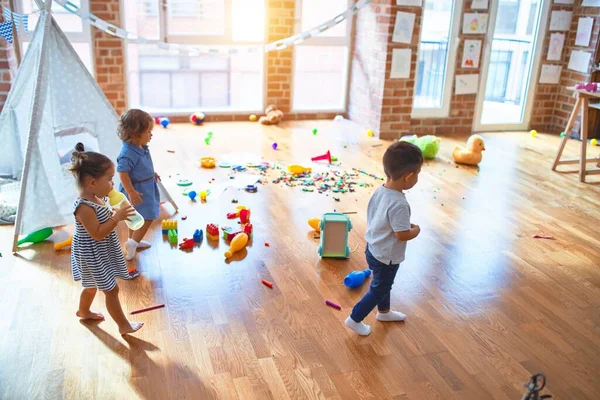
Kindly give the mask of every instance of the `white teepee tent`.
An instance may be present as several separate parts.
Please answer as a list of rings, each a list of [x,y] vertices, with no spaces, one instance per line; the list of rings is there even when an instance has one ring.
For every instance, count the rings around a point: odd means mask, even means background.
[[[52,0],[36,0],[40,8],[40,18],[0,116],[0,141],[2,145],[0,161],[0,176],[7,176],[21,180],[21,190],[15,226],[15,252],[17,235],[27,234],[46,227],[54,227],[73,223],[72,208],[77,195],[75,180],[67,169],[70,163],[70,155],[76,143],[81,142],[90,150],[101,152],[113,160],[117,158],[122,144],[116,133],[118,116],[52,16],[51,11]],[[161,192],[175,205],[161,185]]]

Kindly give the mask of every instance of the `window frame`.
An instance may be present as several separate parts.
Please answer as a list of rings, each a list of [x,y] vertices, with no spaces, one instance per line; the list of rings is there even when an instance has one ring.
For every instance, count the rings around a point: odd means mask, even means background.
[[[353,48],[352,33],[354,29],[355,18],[353,16],[346,20],[346,35],[342,37],[315,36],[294,46],[292,58],[291,72],[290,95],[291,112],[308,114],[315,113],[347,113],[349,97],[349,87],[351,76],[351,67]],[[347,59],[345,65],[345,86],[343,92],[342,108],[320,109],[312,109],[296,108],[294,105],[294,95],[296,64],[296,48],[300,46],[346,46],[347,50]],[[302,33],[302,12],[303,0],[295,0],[295,13],[294,34]],[[355,2],[352,0],[346,0],[346,6],[349,7]],[[312,29],[313,27],[307,28]]]
[[[167,0],[156,0],[158,4],[159,33],[157,39],[149,39],[143,44],[154,45],[162,41],[166,43],[196,46],[200,47],[213,46],[259,46],[266,43],[267,35],[267,15],[265,14],[265,26],[262,41],[233,41],[232,12],[233,0],[225,0],[225,20],[224,35],[168,35],[168,23]],[[250,113],[260,114],[264,112],[267,89],[267,57],[263,52],[260,79],[262,86],[260,108],[256,109],[225,109],[195,106],[212,115],[236,115]],[[131,81],[129,67],[129,50],[128,41],[125,39],[123,52],[125,65],[127,69],[126,74],[125,87],[128,107],[131,107],[130,90]],[[160,109],[149,113],[154,116],[167,115],[176,117],[183,116],[189,116],[190,110]],[[120,0],[119,5],[121,12],[121,25],[126,29],[126,0]],[[138,86],[142,80],[138,70],[138,78],[135,82]],[[266,0],[263,0],[265,4],[265,13],[267,5]]]
[[[93,77],[96,77],[95,49],[92,34],[92,26],[82,19],[82,32],[67,32],[63,30],[63,32],[71,44],[74,43],[81,43],[88,44],[90,48],[90,64],[91,70],[88,70]],[[27,40],[20,39],[19,42],[20,50],[23,58],[25,52],[24,43],[30,43],[33,30],[29,30],[29,35],[23,35]],[[81,11],[81,15],[87,15],[90,11],[89,4],[90,0],[80,0],[80,5],[79,10]],[[18,0],[15,4],[15,12],[23,14],[24,12],[24,8],[23,3],[31,0]],[[66,14],[70,14],[68,10],[59,5]]]
[[[445,118],[449,116],[450,112],[450,106],[454,84],[454,79],[456,70],[458,50],[460,40],[459,35],[462,28],[463,12],[463,1],[459,0],[453,0],[453,12],[450,30],[449,40],[447,46],[448,50],[446,72],[442,98],[442,106],[438,108],[414,108],[414,102],[417,92],[417,88],[416,81],[418,81],[418,67],[415,73],[415,82],[411,106],[411,118],[415,119],[436,118]],[[423,29],[420,30],[417,51],[417,67],[422,41]],[[425,12],[425,2],[423,5],[423,16]],[[427,1],[436,1],[434,0],[424,0]]]

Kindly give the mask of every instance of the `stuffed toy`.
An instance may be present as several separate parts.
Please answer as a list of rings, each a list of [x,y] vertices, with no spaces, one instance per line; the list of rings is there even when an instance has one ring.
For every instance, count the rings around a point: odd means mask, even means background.
[[[461,146],[455,146],[453,153],[453,157],[456,163],[471,165],[477,165],[481,162],[482,158],[482,153],[485,149],[483,138],[479,135],[475,134],[470,136],[467,142],[466,148]]]
[[[410,136],[405,136],[400,139],[402,141],[408,142],[413,144],[420,148],[425,159],[431,159],[435,158],[439,150],[440,146],[440,139],[433,135],[429,135],[421,137],[417,137],[417,135]]]
[[[260,117],[259,122],[265,125],[271,125],[278,124],[282,120],[283,116],[283,112],[277,109],[276,105],[268,105],[265,111],[265,116]]]

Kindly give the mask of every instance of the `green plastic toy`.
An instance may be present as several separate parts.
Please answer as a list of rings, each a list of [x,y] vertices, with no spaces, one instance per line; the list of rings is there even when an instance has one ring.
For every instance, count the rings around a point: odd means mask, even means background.
[[[178,235],[176,230],[169,230],[167,236],[168,234],[168,239],[169,243],[173,244],[177,244],[178,240]]]
[[[405,136],[400,139],[402,141],[408,142],[413,144],[420,148],[422,152],[425,159],[431,159],[435,158],[439,150],[440,146],[440,139],[433,135],[429,135],[421,137],[417,137],[417,135],[412,135],[410,136]]]
[[[53,232],[52,228],[44,228],[42,229],[31,233],[24,238],[18,241],[17,244],[19,246],[26,243],[36,243],[41,242],[45,240],[53,234]]]

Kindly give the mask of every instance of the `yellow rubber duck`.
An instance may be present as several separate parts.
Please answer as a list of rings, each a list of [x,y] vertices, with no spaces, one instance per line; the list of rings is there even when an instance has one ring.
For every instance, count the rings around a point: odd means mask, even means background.
[[[482,151],[486,150],[485,147],[483,138],[479,135],[475,134],[470,136],[467,142],[466,148],[461,146],[456,146],[453,151],[453,157],[456,163],[471,165],[477,165],[481,162],[482,158]]]

